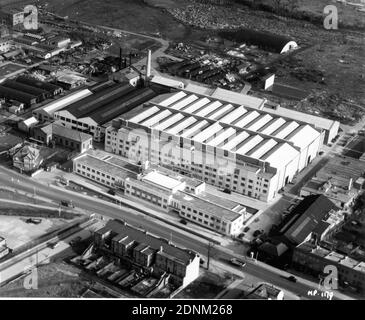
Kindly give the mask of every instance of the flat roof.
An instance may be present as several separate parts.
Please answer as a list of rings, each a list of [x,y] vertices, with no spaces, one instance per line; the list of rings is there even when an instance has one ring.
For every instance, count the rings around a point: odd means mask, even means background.
[[[154,184],[164,188],[172,190],[173,189],[182,184],[182,182],[178,180],[162,174],[156,171],[151,171],[153,172],[150,172],[144,176],[143,177],[143,181],[147,181]]]
[[[224,219],[232,222],[241,217],[241,213],[236,212],[223,207],[223,206],[218,204],[219,198],[216,199],[216,203],[213,203],[206,198],[204,200],[204,195],[199,195],[197,196],[189,193],[183,192],[177,192],[173,197],[180,201],[182,205],[188,205],[199,211],[199,210],[203,212],[208,212],[214,216],[220,219]]]
[[[111,175],[112,176],[119,177],[125,179],[128,177],[132,177],[136,178],[140,168],[136,165],[130,163],[115,155],[99,150],[93,150],[91,149],[73,160],[82,163]]]

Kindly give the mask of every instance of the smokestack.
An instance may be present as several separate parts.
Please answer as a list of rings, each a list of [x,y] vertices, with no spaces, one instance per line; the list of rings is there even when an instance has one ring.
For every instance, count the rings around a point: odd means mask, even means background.
[[[119,70],[122,70],[122,49],[120,46],[119,55]]]
[[[146,77],[147,79],[150,78],[151,74],[151,50],[148,50],[147,62],[146,71]]]

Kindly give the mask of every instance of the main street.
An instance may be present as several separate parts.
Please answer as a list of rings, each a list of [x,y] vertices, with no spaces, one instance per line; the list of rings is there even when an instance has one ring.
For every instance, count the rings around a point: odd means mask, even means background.
[[[0,185],[18,189],[33,195],[35,189],[37,195],[58,202],[65,199],[72,200],[77,207],[88,211],[112,218],[122,219],[128,223],[142,228],[158,236],[168,239],[172,238],[173,242],[180,246],[194,250],[204,256],[207,256],[208,245],[208,241],[195,235],[190,234],[168,224],[143,214],[130,208],[121,206],[83,195],[53,188],[49,186],[40,183],[11,169],[0,166]],[[271,267],[261,262],[256,262],[248,259],[244,272],[250,274],[267,282],[292,292],[303,297],[307,296],[309,291],[317,289],[317,284],[303,279],[298,279],[298,283],[293,283],[284,278],[290,274]],[[236,255],[230,250],[220,246],[214,246],[211,250],[211,256],[215,259],[227,262]],[[336,292],[334,297],[347,299],[348,297]]]

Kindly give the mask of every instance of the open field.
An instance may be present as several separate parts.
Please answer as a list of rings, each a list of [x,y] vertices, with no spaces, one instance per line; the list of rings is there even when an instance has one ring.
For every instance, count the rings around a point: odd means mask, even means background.
[[[37,225],[28,223],[25,222],[26,218],[22,217],[0,216],[0,236],[5,238],[8,246],[13,249],[25,244],[30,241],[39,237],[63,225],[65,223],[61,220],[55,219],[42,219],[41,223]],[[0,209],[0,213],[1,211],[4,209]]]

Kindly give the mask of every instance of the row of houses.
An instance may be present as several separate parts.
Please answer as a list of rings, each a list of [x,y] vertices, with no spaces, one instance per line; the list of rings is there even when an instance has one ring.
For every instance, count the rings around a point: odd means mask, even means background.
[[[99,250],[103,250],[121,259],[127,259],[136,265],[146,270],[150,270],[154,276],[159,277],[167,273],[174,284],[180,286],[185,287],[199,277],[200,258],[198,254],[190,250],[178,247],[165,239],[159,238],[147,232],[133,227],[119,220],[112,220],[107,223],[106,226],[94,232],[94,243]]]

